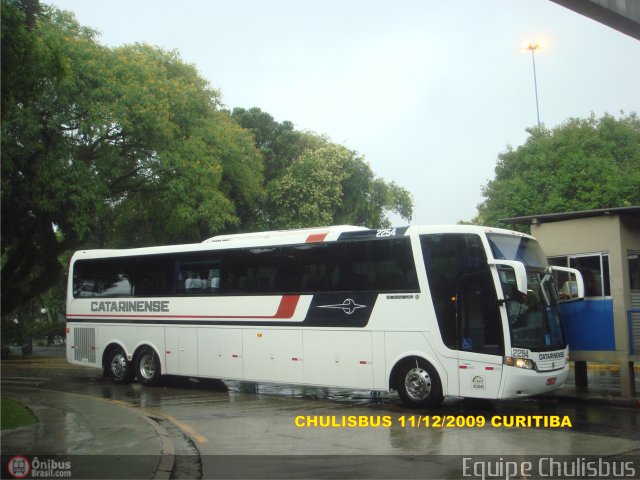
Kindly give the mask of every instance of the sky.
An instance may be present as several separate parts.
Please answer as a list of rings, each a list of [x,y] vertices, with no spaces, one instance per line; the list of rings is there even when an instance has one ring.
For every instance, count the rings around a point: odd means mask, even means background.
[[[258,107],[280,121],[291,120],[297,129],[314,131],[363,155],[376,174],[405,188],[414,196],[414,216],[410,224],[449,224],[475,217],[483,186],[492,179],[499,153],[526,142],[526,129],[537,125],[532,55],[522,47],[528,43],[542,41],[545,47],[535,53],[540,120],[548,128],[553,128],[573,117],[640,112],[640,42],[547,0],[183,0],[41,0],[74,13],[79,22],[100,32],[99,43],[112,46],[142,42],[176,51],[222,94],[222,101],[228,109]],[[392,215],[394,225],[408,223]]]

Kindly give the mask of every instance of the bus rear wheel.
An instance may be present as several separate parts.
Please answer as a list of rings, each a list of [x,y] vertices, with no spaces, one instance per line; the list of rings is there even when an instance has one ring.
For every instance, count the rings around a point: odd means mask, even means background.
[[[432,408],[437,406],[441,403],[443,399],[441,383],[438,375],[435,369],[432,365],[425,361],[417,359],[411,359],[403,364],[399,369],[397,381],[397,386],[399,395],[405,405],[410,408]]]
[[[114,383],[121,384],[129,383],[132,379],[132,367],[131,362],[128,361],[126,354],[122,348],[117,346],[113,347],[108,357],[107,367],[109,376]]]
[[[140,383],[147,386],[157,385],[159,383],[161,375],[161,367],[159,358],[154,349],[149,347],[143,347],[136,356],[135,365],[135,370]]]

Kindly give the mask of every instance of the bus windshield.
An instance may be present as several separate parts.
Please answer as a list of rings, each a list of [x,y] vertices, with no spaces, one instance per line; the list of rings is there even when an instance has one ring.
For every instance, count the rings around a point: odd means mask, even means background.
[[[504,234],[486,234],[495,260],[510,260],[522,262],[525,266],[545,269],[549,266],[543,251],[536,240],[519,236]]]
[[[532,271],[527,271],[528,290],[526,295],[517,289],[514,271],[507,267],[499,269],[509,322],[509,328],[512,348],[522,348],[534,351],[546,351],[564,349],[566,345],[560,320],[557,295],[553,279],[551,274]]]

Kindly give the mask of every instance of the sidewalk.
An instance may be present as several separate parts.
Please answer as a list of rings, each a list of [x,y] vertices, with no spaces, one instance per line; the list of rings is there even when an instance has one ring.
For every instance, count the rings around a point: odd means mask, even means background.
[[[39,419],[38,424],[1,432],[3,461],[15,455],[25,456],[34,466],[36,457],[41,463],[53,454],[56,461],[69,461],[72,478],[169,478],[173,464],[173,445],[164,429],[144,414],[132,408],[110,401],[77,394],[49,391],[44,396],[40,390],[9,383],[3,386],[2,395],[17,401],[29,408]]]
[[[636,373],[636,396],[621,396],[619,368],[615,365],[603,365],[593,364],[588,366],[588,387],[577,387],[574,382],[574,368],[570,369],[569,376],[566,384],[560,389],[541,397],[577,403],[585,403],[601,405],[609,405],[630,408],[640,408],[640,371],[637,365],[635,369]]]

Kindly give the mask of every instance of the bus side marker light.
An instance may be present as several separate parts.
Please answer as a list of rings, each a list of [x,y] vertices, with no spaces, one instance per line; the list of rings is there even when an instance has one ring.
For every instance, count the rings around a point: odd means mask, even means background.
[[[259,338],[263,336],[263,334],[261,333],[257,333],[257,337],[259,337]]]

